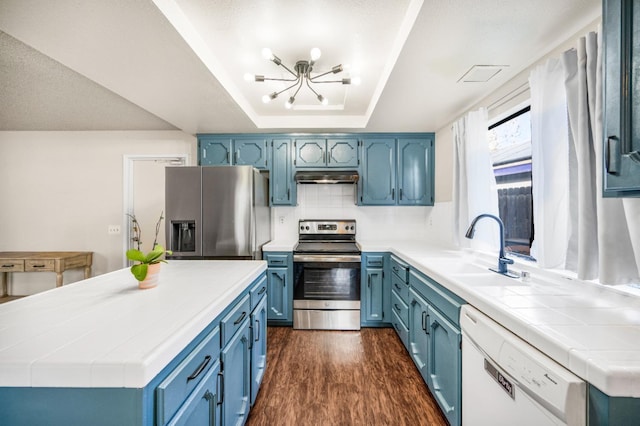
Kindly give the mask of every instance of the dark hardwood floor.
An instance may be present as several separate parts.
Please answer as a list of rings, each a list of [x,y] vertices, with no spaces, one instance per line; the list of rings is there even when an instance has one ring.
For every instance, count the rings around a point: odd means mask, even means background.
[[[378,329],[368,328],[358,331],[319,331],[297,330],[287,327],[269,327],[267,337],[268,352],[266,373],[255,405],[252,409],[247,422],[248,426],[271,425],[447,425],[446,421],[400,340],[391,328]]]

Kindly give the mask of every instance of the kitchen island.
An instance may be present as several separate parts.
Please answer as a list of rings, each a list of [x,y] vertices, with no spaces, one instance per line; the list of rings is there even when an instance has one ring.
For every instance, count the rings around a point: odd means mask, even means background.
[[[218,354],[249,326],[249,308],[255,306],[252,290],[265,282],[266,263],[261,261],[173,261],[163,266],[158,287],[146,290],[137,289],[137,281],[126,268],[35,295],[0,306],[0,418],[14,424],[163,424],[155,419],[163,409],[161,401],[156,401],[156,387],[164,385],[168,377],[184,366],[184,361],[195,352],[200,351],[202,340],[213,342],[208,349],[213,352],[201,370],[218,368]],[[170,383],[166,390],[167,398],[174,397]],[[177,409],[165,413],[165,418],[175,414]]]

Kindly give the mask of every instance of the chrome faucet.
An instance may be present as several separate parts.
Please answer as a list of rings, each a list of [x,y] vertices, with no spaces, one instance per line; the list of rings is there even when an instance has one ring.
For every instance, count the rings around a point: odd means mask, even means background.
[[[513,259],[510,259],[505,256],[505,248],[504,225],[502,221],[499,217],[489,214],[482,214],[474,218],[464,236],[469,239],[473,238],[475,231],[475,226],[479,219],[481,219],[485,217],[494,219],[499,224],[500,240],[500,248],[498,260],[498,269],[490,268],[490,270],[512,278],[518,278],[519,274],[509,271],[507,265],[514,263]]]

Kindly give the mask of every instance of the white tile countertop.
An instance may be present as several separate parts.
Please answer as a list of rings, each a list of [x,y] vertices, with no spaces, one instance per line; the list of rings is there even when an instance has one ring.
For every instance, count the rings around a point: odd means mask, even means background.
[[[294,249],[298,242],[297,240],[276,240],[268,243],[263,246],[261,250],[268,252],[290,252]]]
[[[147,290],[138,289],[137,282],[128,269],[123,269],[0,305],[0,386],[11,387],[114,387],[143,388],[156,375],[266,269],[266,261],[183,261],[173,260],[163,265],[158,286]]]
[[[640,397],[640,298],[635,295],[591,282],[582,281],[537,268],[531,263],[518,261],[509,268],[518,272],[525,270],[530,272],[530,281],[508,278],[486,269],[497,266],[497,249],[495,255],[430,248],[423,243],[359,241],[363,252],[388,251],[395,254],[468,302],[578,376],[589,382],[610,396]]]

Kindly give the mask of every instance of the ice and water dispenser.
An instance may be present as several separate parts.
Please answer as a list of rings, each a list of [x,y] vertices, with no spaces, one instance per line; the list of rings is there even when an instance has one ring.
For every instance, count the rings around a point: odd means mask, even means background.
[[[187,253],[196,251],[196,222],[193,220],[184,220],[182,221],[171,221],[171,242],[170,249],[175,253]]]

